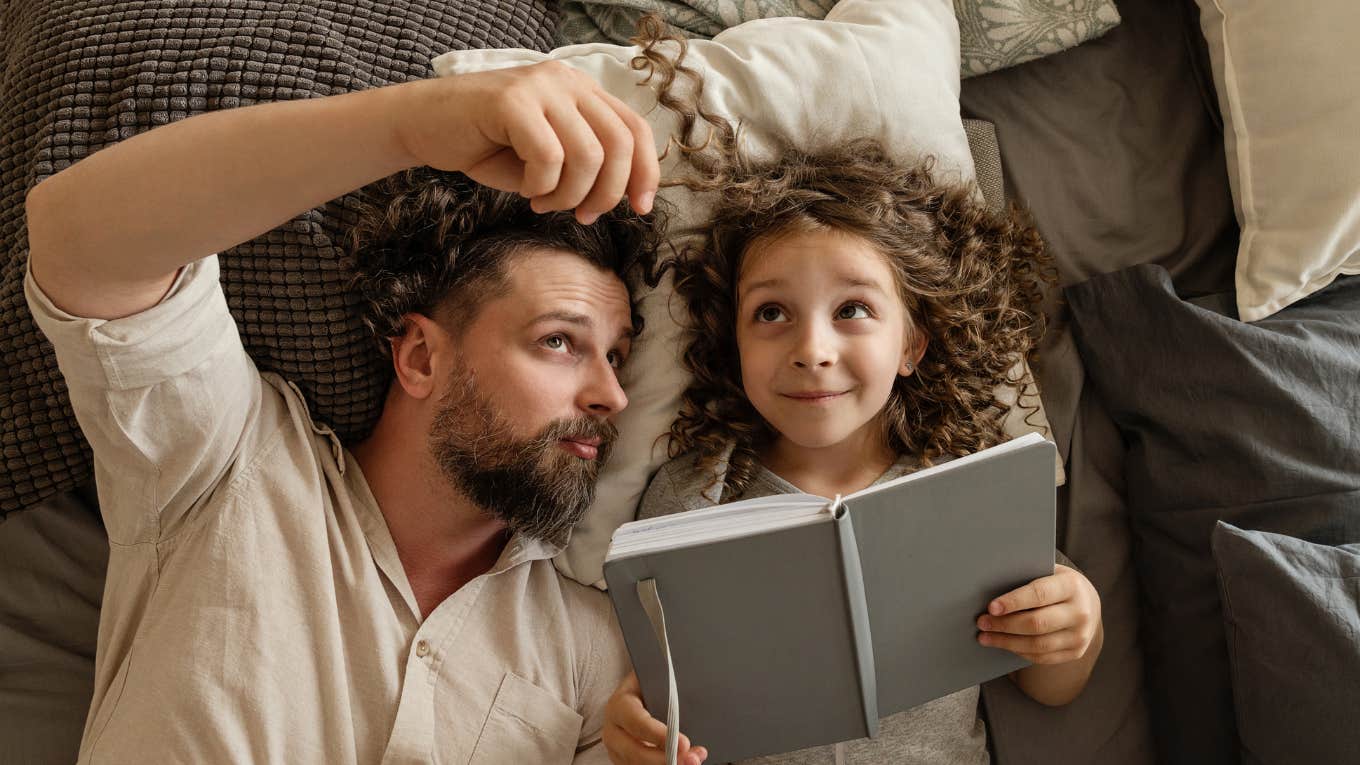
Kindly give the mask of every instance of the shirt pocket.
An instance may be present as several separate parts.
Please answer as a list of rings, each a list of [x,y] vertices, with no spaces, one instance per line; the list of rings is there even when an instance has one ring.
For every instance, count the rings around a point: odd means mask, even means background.
[[[487,719],[470,758],[469,765],[497,765],[513,763],[570,763],[574,758],[579,740],[583,717],[547,691],[512,673],[505,673]]]

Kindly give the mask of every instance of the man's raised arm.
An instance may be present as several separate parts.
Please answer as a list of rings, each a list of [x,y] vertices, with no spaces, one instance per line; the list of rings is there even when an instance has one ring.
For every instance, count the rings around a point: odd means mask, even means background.
[[[481,183],[533,197],[537,211],[575,209],[582,221],[590,221],[628,195],[635,209],[649,211],[659,177],[651,133],[645,121],[587,77],[557,63],[414,82],[324,98],[260,105],[200,115],[146,132],[98,152],[38,184],[29,193],[26,204],[32,277],[58,308],[74,315],[111,320],[143,311],[161,300],[181,266],[251,239],[302,212],[404,168],[422,164],[464,172]]]

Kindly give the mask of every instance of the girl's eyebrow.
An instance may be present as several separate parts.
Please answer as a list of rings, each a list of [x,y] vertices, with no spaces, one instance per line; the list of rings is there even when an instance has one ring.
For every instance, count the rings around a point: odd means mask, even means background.
[[[874,281],[863,277],[855,276],[842,276],[839,280],[840,286],[859,287],[873,289],[885,294],[881,285]],[[749,283],[740,290],[740,297],[744,297],[751,292],[761,288],[781,286],[785,284],[787,280],[780,278],[772,278]]]

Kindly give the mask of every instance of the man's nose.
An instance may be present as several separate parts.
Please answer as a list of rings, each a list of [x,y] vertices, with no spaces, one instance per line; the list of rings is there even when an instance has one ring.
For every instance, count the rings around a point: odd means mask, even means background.
[[[628,405],[628,399],[618,380],[616,370],[605,358],[591,365],[581,395],[580,408],[596,416],[611,416],[623,410]]]
[[[837,352],[835,340],[830,329],[817,322],[808,322],[801,327],[791,352],[790,359],[795,368],[831,367],[837,360]]]

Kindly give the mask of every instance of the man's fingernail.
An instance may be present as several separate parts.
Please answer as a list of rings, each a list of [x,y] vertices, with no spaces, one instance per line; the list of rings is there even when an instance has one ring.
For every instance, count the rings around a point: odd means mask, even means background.
[[[579,222],[583,225],[591,225],[597,221],[601,217],[600,213],[587,213],[579,216]]]
[[[979,619],[978,624],[979,629],[985,631],[991,629],[991,624],[990,620],[984,617],[984,618]]]
[[[989,606],[989,612],[993,615],[1001,615],[1004,609],[1002,604],[998,601],[993,601]]]
[[[654,203],[655,196],[655,192],[645,192],[640,195],[636,201],[636,210],[641,213],[645,214],[651,211]]]

